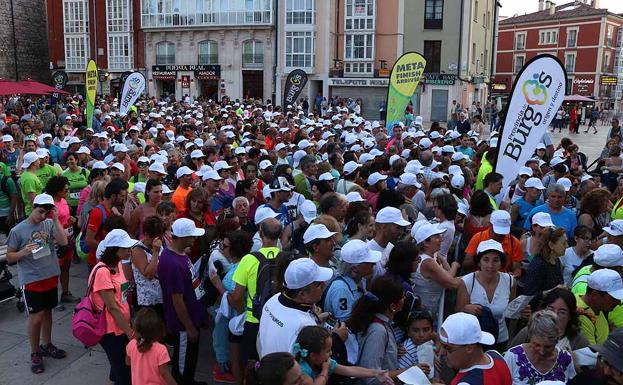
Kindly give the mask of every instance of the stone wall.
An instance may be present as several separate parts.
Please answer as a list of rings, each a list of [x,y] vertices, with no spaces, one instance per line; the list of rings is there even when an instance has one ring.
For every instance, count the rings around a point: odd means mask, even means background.
[[[0,0],[0,19],[4,22],[0,30],[0,78],[23,80],[29,78],[46,83],[50,83],[50,76],[47,31],[46,0]],[[15,62],[15,47],[13,43],[13,19],[15,23],[15,35],[17,46],[17,77]],[[11,12],[11,1],[13,5],[13,18]]]

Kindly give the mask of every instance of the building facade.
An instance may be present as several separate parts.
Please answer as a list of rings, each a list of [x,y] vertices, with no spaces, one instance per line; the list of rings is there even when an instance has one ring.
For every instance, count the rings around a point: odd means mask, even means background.
[[[11,80],[20,80],[31,79],[50,84],[50,77],[47,40],[46,42],[47,28],[45,14],[41,12],[33,12],[33,10],[40,10],[45,8],[45,0],[2,0],[0,4],[0,19],[4,20],[0,31],[0,78]]]
[[[278,41],[277,78],[277,100],[281,100],[285,79],[292,70],[298,68],[304,69],[309,74],[309,80],[301,96],[309,98],[310,104],[313,108],[315,98],[319,95],[328,100],[332,98],[355,99],[361,104],[361,112],[366,118],[375,119],[379,117],[379,107],[385,102],[391,67],[403,51],[404,9],[406,0],[284,0],[279,2],[277,13],[277,37]]]
[[[425,75],[413,99],[414,106],[425,121],[446,121],[450,118],[452,101],[456,100],[458,104],[466,108],[473,103],[485,104],[488,100],[495,32],[498,8],[496,0],[462,0],[458,1],[430,0],[405,2],[404,19],[404,51],[415,51],[421,53],[427,60]]]
[[[50,51],[50,66],[52,70],[62,69],[68,73],[68,84],[66,88],[72,92],[84,92],[86,66],[89,60],[94,59],[99,71],[99,83],[98,94],[115,96],[122,86],[121,77],[125,72],[145,71],[144,59],[144,40],[140,28],[140,0],[59,0],[47,2],[48,32],[48,44]]]
[[[508,18],[499,22],[499,37],[497,46],[495,79],[493,88],[497,95],[507,97],[511,90],[514,79],[525,63],[537,55],[546,53],[556,56],[563,64],[567,73],[567,94],[576,94],[593,98],[599,107],[621,110],[620,102],[623,85],[623,62],[621,57],[623,17],[598,8],[598,1],[588,4],[581,2],[573,2],[557,6],[553,3],[540,1],[539,5],[540,11],[524,15]]]
[[[275,71],[274,23],[273,0],[202,0],[192,1],[170,0],[143,0],[140,15],[141,28],[145,35],[145,54],[147,90],[150,95],[159,97],[172,94],[179,98],[187,95],[192,98],[203,97],[207,99],[227,96],[233,99],[252,98],[267,100],[273,98]]]

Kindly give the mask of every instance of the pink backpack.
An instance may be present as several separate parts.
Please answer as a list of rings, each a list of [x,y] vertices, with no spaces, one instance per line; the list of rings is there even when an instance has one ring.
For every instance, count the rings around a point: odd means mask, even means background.
[[[75,306],[72,322],[72,334],[88,348],[97,345],[106,332],[107,325],[105,313],[105,307],[100,311],[95,307],[90,297],[96,274],[100,268],[108,268],[102,264],[94,269],[85,297]]]

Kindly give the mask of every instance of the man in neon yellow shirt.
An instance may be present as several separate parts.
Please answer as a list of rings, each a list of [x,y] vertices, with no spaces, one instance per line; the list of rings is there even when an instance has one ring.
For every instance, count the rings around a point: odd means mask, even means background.
[[[480,167],[478,172],[475,186],[476,190],[484,190],[484,177],[493,171],[493,167],[492,165],[496,157],[497,152],[495,149],[491,149],[484,153],[482,158]]]
[[[623,280],[620,275],[616,271],[608,269],[601,269],[592,273],[588,278],[588,285],[587,292],[584,296],[576,295],[579,317],[580,331],[587,339],[590,344],[603,343],[606,339],[610,331],[610,327],[603,312],[611,312],[620,302],[623,298]]]
[[[41,194],[44,187],[36,174],[39,167],[39,156],[34,152],[29,152],[24,155],[21,167],[23,171],[20,175],[19,181],[22,198],[25,208],[25,214],[29,216],[32,211],[32,203],[37,195]]]

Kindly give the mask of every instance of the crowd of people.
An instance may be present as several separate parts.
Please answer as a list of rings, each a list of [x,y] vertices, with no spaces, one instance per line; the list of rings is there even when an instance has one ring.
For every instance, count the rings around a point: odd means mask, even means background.
[[[365,119],[343,102],[325,107],[275,106],[270,101],[141,99],[122,117],[117,98],[98,98],[92,122],[88,125],[81,96],[58,99],[11,97],[0,101],[1,147],[0,230],[7,235],[7,261],[15,264],[26,307],[32,373],[44,373],[46,359],[64,359],[68,354],[54,344],[52,312],[87,299],[106,320],[99,342],[109,360],[111,384],[197,384],[196,369],[212,356],[214,382],[273,385],[398,384],[403,373],[421,370],[433,383],[485,385],[554,384],[623,384],[623,279],[623,200],[621,127],[614,117],[603,155],[592,169],[586,156],[569,137],[555,145],[546,131],[527,163],[517,165],[517,177],[504,188],[503,176],[494,171],[499,131],[488,132],[478,109],[452,108],[457,121],[449,128],[435,122],[425,128],[419,115],[391,127]],[[70,286],[70,271],[88,266],[87,293]]]

